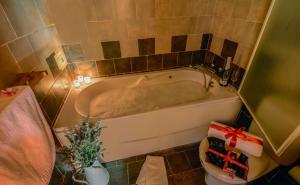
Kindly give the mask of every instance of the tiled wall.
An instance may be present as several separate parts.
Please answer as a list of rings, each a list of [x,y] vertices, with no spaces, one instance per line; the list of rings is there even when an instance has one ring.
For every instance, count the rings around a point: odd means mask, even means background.
[[[33,89],[40,104],[51,125],[70,87],[70,79],[65,68],[67,63],[58,37],[55,25],[50,20],[47,13],[47,1],[41,0],[28,0],[24,1],[16,0],[0,0],[0,78],[0,89],[10,86],[14,84],[17,73],[36,71],[40,70],[44,70],[48,72],[48,75],[43,78]]]
[[[52,15],[53,22],[57,24],[58,32],[62,43],[65,47],[69,54],[68,61],[73,62],[95,60],[93,61],[101,60],[106,58],[103,52],[105,45],[100,42],[119,41],[121,51],[120,54],[121,58],[139,56],[139,44],[138,39],[155,38],[155,54],[162,54],[172,52],[171,43],[172,36],[183,35],[187,35],[187,43],[186,50],[191,51],[199,49],[202,36],[203,33],[213,33],[214,37],[210,51],[220,55],[224,39],[228,39],[239,43],[236,58],[234,62],[244,68],[246,67],[255,42],[271,0],[161,0],[54,0],[49,0],[49,10]]]

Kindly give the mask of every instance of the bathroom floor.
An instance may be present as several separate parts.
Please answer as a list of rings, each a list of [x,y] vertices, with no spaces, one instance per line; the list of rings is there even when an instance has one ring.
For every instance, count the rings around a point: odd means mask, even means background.
[[[142,155],[128,158],[127,159],[114,161],[104,164],[108,170],[110,175],[110,180],[109,185],[135,185],[136,180],[139,174],[141,168],[145,160],[147,155],[158,156],[163,156],[165,160],[165,164],[169,181],[169,185],[206,185],[205,180],[205,172],[201,165],[199,158],[199,154],[198,149],[199,143],[190,144],[169,149],[165,150]],[[298,185],[287,173],[290,168],[289,166],[285,167],[284,166],[280,166],[264,176],[252,182],[248,183],[248,185]],[[57,173],[56,167],[55,169],[50,183],[50,185],[84,185],[79,183],[74,183],[72,180],[72,175],[70,172],[66,173],[59,178],[55,177],[55,173]],[[300,161],[298,161],[297,165],[300,165]],[[63,171],[62,169],[57,171]]]

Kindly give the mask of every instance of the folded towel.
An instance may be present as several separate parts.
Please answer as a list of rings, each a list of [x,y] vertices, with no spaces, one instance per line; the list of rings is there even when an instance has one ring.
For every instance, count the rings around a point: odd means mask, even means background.
[[[17,89],[17,93],[13,96],[0,98],[0,180],[0,184],[7,185],[48,185],[51,177],[55,161],[55,145],[51,131],[36,100],[33,92],[29,86],[18,86]]]
[[[147,155],[146,160],[143,165],[138,178],[136,182],[137,185],[168,185],[168,182],[166,170],[165,166],[164,159],[163,157],[155,156],[148,156]]]

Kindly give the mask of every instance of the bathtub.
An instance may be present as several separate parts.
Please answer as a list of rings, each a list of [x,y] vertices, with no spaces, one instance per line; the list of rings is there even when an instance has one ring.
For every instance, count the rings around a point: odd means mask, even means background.
[[[81,117],[88,116],[92,119],[102,119],[102,124],[106,126],[102,135],[102,140],[106,149],[104,153],[104,161],[110,161],[120,159],[187,144],[197,142],[204,138],[207,134],[209,124],[212,120],[219,121],[230,124],[234,121],[241,107],[241,102],[234,88],[230,86],[226,87],[221,87],[215,78],[212,79],[213,86],[207,90],[205,86],[211,78],[205,73],[186,68],[163,71],[145,73],[141,73],[128,75],[94,79],[94,83],[81,90],[74,98],[74,107],[76,111]]]

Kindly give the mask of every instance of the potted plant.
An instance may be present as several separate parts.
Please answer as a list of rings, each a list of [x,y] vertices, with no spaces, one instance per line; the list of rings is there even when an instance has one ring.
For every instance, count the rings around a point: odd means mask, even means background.
[[[96,121],[95,123],[90,122],[88,118],[81,120],[80,124],[75,126],[75,127],[66,132],[66,136],[71,144],[63,149],[66,154],[70,159],[73,165],[75,172],[73,176],[73,180],[79,182],[91,185],[107,185],[109,180],[109,176],[108,172],[102,165],[99,160],[103,157],[103,153],[104,149],[101,140],[100,142],[100,137],[103,127],[100,123],[100,121]],[[87,181],[78,180],[75,178],[75,174],[84,173],[86,177]]]

